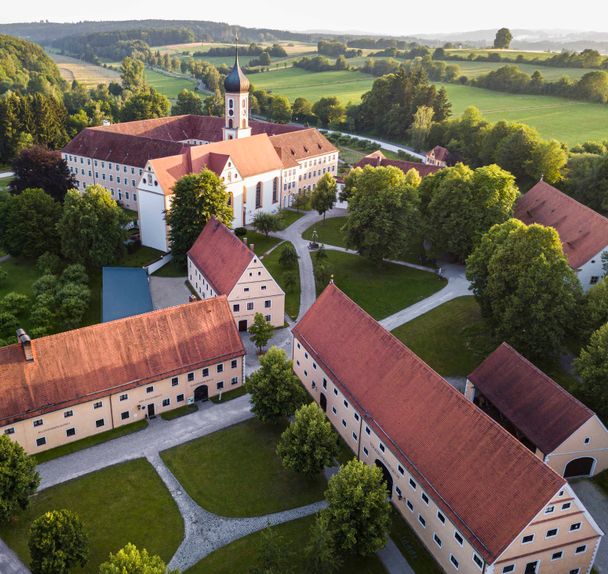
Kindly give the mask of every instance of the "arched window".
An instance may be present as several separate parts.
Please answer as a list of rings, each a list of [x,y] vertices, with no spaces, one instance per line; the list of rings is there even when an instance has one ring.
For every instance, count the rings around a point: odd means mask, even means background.
[[[233,99],[229,99],[229,108],[232,109],[233,109],[234,105],[234,103]]]
[[[262,206],[262,183],[258,182],[256,186],[256,209],[261,208]]]
[[[233,118],[229,119],[228,124],[228,126],[231,130],[233,127],[233,119],[231,119]]]
[[[277,203],[279,200],[278,201],[279,183],[279,178],[275,177],[273,181],[273,203]]]

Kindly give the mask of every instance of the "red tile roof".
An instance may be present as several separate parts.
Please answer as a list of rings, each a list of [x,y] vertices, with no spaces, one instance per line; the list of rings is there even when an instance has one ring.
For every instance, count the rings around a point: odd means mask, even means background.
[[[565,254],[571,267],[577,269],[586,263],[608,246],[608,219],[545,182],[541,181],[519,199],[515,208],[515,217],[527,224],[537,223],[546,226],[554,227],[559,234]]]
[[[106,126],[85,129],[61,150],[65,153],[120,163],[143,168],[149,159],[179,154],[188,145],[177,143],[186,140],[197,140],[209,142],[223,141],[224,118],[207,116],[185,115],[119,123]],[[299,126],[251,120],[252,135],[265,134],[269,136],[305,130]]]
[[[293,331],[294,335],[351,400],[377,434],[385,440],[395,454],[486,561],[493,562],[566,482],[517,440],[451,386],[410,350],[334,286],[329,285]]]
[[[447,148],[440,146],[436,146],[427,153],[427,157],[431,157],[439,161],[448,162],[451,156],[450,152]]]
[[[337,152],[337,148],[322,134],[316,128],[309,128],[294,132],[290,132],[279,135],[271,135],[270,139],[274,147],[280,149],[282,158],[291,158],[297,161],[316,156],[330,153]]]
[[[376,151],[361,159],[354,167],[363,167],[370,164],[373,167],[384,167],[391,166],[396,167],[405,173],[406,173],[411,169],[416,169],[422,178],[443,168],[438,166],[428,165],[420,163],[400,160],[393,160],[387,159],[381,151]]]
[[[26,362],[20,345],[12,345],[0,349],[0,426],[99,398],[181,373],[242,356],[245,352],[226,298],[220,297],[156,311],[32,340],[34,362]]]
[[[492,402],[504,416],[545,454],[552,452],[588,420],[595,414],[505,342],[504,343],[490,355],[468,377],[484,396]]]
[[[252,250],[247,246],[231,231],[224,225],[212,217],[208,222],[188,253],[188,257],[204,276],[218,294],[229,295],[249,264],[256,257]]]

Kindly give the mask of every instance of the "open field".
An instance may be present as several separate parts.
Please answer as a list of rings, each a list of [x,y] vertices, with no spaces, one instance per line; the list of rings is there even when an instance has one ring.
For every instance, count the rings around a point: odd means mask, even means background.
[[[555,52],[535,51],[526,51],[511,49],[477,49],[465,48],[459,49],[455,48],[446,50],[447,54],[452,54],[464,57],[468,57],[471,53],[475,56],[487,56],[491,54],[499,54],[504,58],[509,58],[514,60],[521,55],[525,60],[536,59],[548,59],[555,55]]]
[[[285,427],[281,424],[274,425],[261,423],[255,418],[168,450],[161,453],[162,459],[192,498],[205,509],[223,516],[256,516],[306,505],[322,499],[326,484],[323,475],[309,479],[294,472],[285,470],[275,451],[277,440]]]
[[[257,532],[238,540],[212,553],[186,572],[186,574],[231,574],[236,572],[243,573],[251,571],[251,567],[259,562],[260,546],[263,532]],[[314,517],[310,516],[273,527],[280,539],[281,548],[285,550],[289,557],[290,573],[295,574],[307,574],[309,570],[304,549],[308,543],[310,529],[314,521]],[[373,557],[347,557],[337,574],[381,574],[386,572],[379,558]]]
[[[183,522],[175,503],[154,469],[145,459],[138,459],[105,469],[45,490],[34,496],[29,509],[19,514],[15,520],[0,529],[0,534],[5,542],[18,554],[25,564],[29,564],[28,531],[33,520],[45,512],[55,509],[68,509],[77,513],[83,522],[89,538],[90,556],[85,568],[73,568],[73,574],[97,572],[100,564],[106,560],[110,552],[115,552],[130,542],[141,548],[147,548],[151,553],[159,555],[168,562],[183,538]]]
[[[172,77],[150,69],[146,69],[145,74],[146,80],[149,85],[172,100],[176,100],[178,93],[184,89],[194,90],[196,84],[195,80],[181,77]]]
[[[67,82],[71,82],[75,80],[87,86],[95,86],[99,84],[108,84],[113,81],[120,82],[120,77],[119,73],[75,58],[53,53],[48,54],[55,62],[59,68],[62,76]]]

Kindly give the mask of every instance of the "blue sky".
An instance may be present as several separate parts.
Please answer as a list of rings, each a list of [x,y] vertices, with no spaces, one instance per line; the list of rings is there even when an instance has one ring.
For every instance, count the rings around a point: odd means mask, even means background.
[[[574,3],[563,0],[510,0],[506,3],[476,0],[435,0],[423,2],[409,0],[385,0],[376,3],[359,0],[308,0],[303,3],[291,3],[284,0],[237,0],[217,2],[200,0],[182,0],[177,3],[155,0],[103,0],[99,2],[84,2],[80,0],[28,0],[21,2],[5,0],[0,13],[0,22],[18,22],[47,19],[54,21],[102,20],[159,18],[166,19],[194,19],[220,21],[247,26],[300,30],[320,29],[342,31],[363,31],[380,34],[406,34],[447,32],[497,28],[503,26],[515,28],[592,30],[608,33],[608,2],[604,0],[580,0]],[[306,12],[299,7],[306,6]]]

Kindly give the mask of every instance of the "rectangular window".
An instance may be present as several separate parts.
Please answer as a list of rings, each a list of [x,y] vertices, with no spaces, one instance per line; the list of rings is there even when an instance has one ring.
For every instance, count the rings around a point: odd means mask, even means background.
[[[248,302],[247,305],[247,310],[253,310],[254,308],[254,303],[252,302]]]
[[[379,443],[379,448],[381,452],[385,452],[385,446],[381,443]]]
[[[459,563],[457,559],[452,555],[450,555],[450,560],[451,562],[457,570],[459,567]]]
[[[271,308],[271,300],[265,300],[264,304],[265,308]]]
[[[549,530],[548,530],[546,534],[546,538],[551,538],[556,536],[558,532],[558,530],[557,528],[553,528]]]
[[[42,419],[38,419],[33,422],[33,426],[36,427],[41,426],[43,425],[43,421]]]
[[[219,373],[223,373],[224,368],[223,364],[218,364],[216,368],[218,374]]]
[[[168,398],[164,399],[163,398],[162,405],[164,407],[166,407],[170,405],[170,399]]]
[[[370,435],[370,430],[368,426],[366,426],[365,429],[366,434]]]
[[[334,388],[333,391],[335,396],[338,396],[338,392],[337,388]]]
[[[581,523],[579,522],[571,524],[571,525],[569,529],[571,532],[574,531],[580,530],[581,526]]]
[[[585,552],[587,548],[587,546],[585,545],[580,545],[582,546],[578,546],[575,551],[575,554],[580,554]]]
[[[95,402],[93,406],[94,409],[97,409],[102,407],[102,401],[97,401],[99,402]]]
[[[558,560],[562,558],[563,556],[563,551],[559,551],[552,554],[551,560]]]
[[[217,390],[222,390],[224,387],[224,382],[218,382],[216,386],[217,388]]]
[[[454,537],[458,543],[462,546],[464,540],[461,534],[457,531],[454,532]]]
[[[567,503],[563,503],[561,507],[561,510],[566,510],[570,508],[571,507],[571,503],[569,502],[565,502]]]
[[[179,402],[183,402],[184,400],[184,394],[179,394],[178,396],[177,394],[176,401]]]
[[[363,450],[366,456],[369,454],[368,450],[365,446],[363,449]]]
[[[400,488],[399,487],[395,487],[396,492],[399,498],[401,499],[402,497],[402,492]]]
[[[343,418],[342,421],[341,420],[343,426],[346,427],[347,425],[345,420]]]
[[[348,408],[349,405],[347,401],[345,399],[343,402],[345,408]]]
[[[194,374],[195,373],[191,372],[187,374],[187,381],[190,382],[194,381]]]
[[[238,384],[239,380],[238,377],[232,377],[231,381],[231,385],[235,385]]]
[[[358,438],[357,434],[354,431],[352,434],[352,438],[356,441]]]
[[[148,394],[153,392],[154,391],[154,387],[152,386],[150,386],[146,388],[146,393],[148,393]]]
[[[271,315],[265,315],[264,317],[267,322],[271,322],[272,318]]]
[[[172,380],[172,386],[177,386],[179,384],[179,380],[178,377],[173,377]]]
[[[404,468],[400,465],[398,465],[398,470],[399,474],[403,476],[404,474]]]
[[[442,542],[440,538],[434,532],[433,537],[433,539],[436,544],[440,547],[442,546]]]
[[[123,394],[119,396],[119,401],[124,401],[128,399],[128,394]]]
[[[237,368],[238,364],[238,361],[235,359],[231,361],[231,368],[233,369]]]
[[[414,508],[412,502],[408,499],[406,502],[406,504],[409,510],[413,512]]]
[[[437,517],[441,523],[445,523],[446,520],[444,515],[439,511],[437,511]]]
[[[429,503],[429,499],[427,495],[423,492],[422,491],[421,496],[422,500],[428,505]]]
[[[335,407],[332,407],[332,411],[335,416],[337,413],[337,411]]]
[[[417,487],[417,486],[414,480],[410,478],[409,481],[410,486],[414,489],[418,488]]]
[[[483,562],[481,558],[476,554],[474,552],[473,556],[473,560],[476,565],[481,569],[483,568]]]
[[[36,439],[36,445],[38,446],[42,446],[46,445],[46,439],[45,437],[41,437]]]
[[[207,368],[203,368],[202,370],[202,374],[203,378],[205,378],[209,376],[209,369]]]
[[[240,310],[240,304],[234,304],[233,307],[233,312],[239,312]]]
[[[516,566],[511,564],[503,567],[502,572],[503,574],[507,574],[514,571],[515,567]]]
[[[71,410],[69,410],[64,412],[64,418],[68,418],[73,416],[73,411]]]
[[[554,508],[556,508],[552,505],[550,506],[548,506],[545,510],[545,514],[549,514],[554,512]]]
[[[121,413],[121,420],[125,420],[129,419],[130,415],[129,411],[126,411]]]
[[[532,534],[528,535],[525,535],[522,539],[522,544],[525,544],[533,542],[534,538],[534,535]]]
[[[67,429],[66,430],[66,436],[69,437],[75,436],[76,433],[75,428],[69,428]]]
[[[423,527],[426,527],[426,521],[422,515],[418,515],[418,520]]]
[[[10,428],[5,429],[4,434],[9,435],[11,435],[15,433],[15,429],[12,427]]]
[[[103,427],[105,424],[105,423],[104,419],[100,419],[95,422],[97,428]]]

